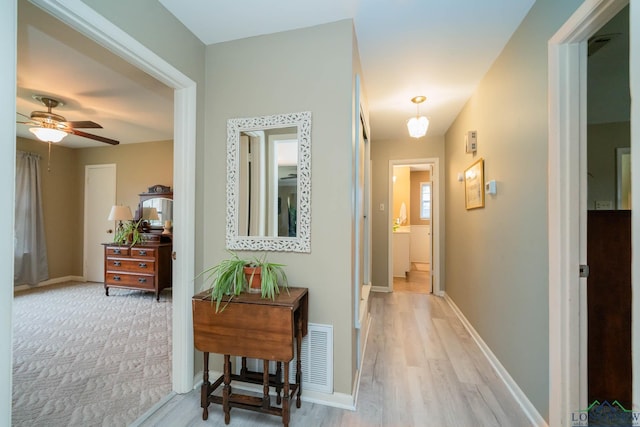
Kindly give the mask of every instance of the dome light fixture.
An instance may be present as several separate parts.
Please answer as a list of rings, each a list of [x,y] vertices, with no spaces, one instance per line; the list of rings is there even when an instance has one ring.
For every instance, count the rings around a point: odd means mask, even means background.
[[[416,116],[410,119],[407,123],[408,130],[410,136],[414,138],[418,138],[423,137],[426,133],[428,129],[429,124],[429,120],[424,116],[420,116],[419,111],[419,104],[426,100],[426,96],[417,96],[411,99],[411,100],[416,106],[417,111]]]
[[[55,143],[60,142],[63,138],[67,136],[67,132],[55,128],[49,127],[33,127],[28,129],[32,133],[40,140],[44,142],[51,142]]]

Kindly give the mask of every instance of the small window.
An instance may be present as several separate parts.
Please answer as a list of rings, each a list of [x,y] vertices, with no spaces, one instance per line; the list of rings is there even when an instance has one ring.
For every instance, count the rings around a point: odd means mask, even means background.
[[[420,184],[420,220],[431,220],[431,182],[424,182]]]

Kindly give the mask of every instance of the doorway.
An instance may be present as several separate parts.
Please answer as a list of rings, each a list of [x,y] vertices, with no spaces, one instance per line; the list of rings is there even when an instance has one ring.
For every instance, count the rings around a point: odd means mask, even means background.
[[[549,406],[549,425],[567,425],[573,412],[587,407],[586,330],[586,317],[580,313],[586,313],[586,279],[579,276],[579,266],[586,263],[586,197],[587,177],[586,134],[587,40],[628,4],[623,1],[597,0],[582,4],[570,18],[549,41],[549,139],[548,143],[549,163],[548,199],[549,273],[549,372],[550,383]],[[630,68],[630,82],[634,82],[634,64]],[[632,106],[631,115],[633,123],[634,110]]]
[[[439,246],[436,236],[438,228],[438,166],[437,159],[407,159],[390,161],[389,166],[389,284],[390,291],[403,291],[423,293],[438,293],[437,279],[439,275],[438,260]]]
[[[594,422],[602,410],[612,411],[600,405],[616,402],[627,410],[632,408],[631,329],[631,227],[630,166],[629,161],[630,140],[629,43],[629,5],[626,6],[587,40],[587,113],[586,212],[581,213],[586,216],[586,259],[589,270],[587,280],[587,403],[589,407],[599,401],[590,414]]]
[[[163,59],[82,2],[68,4],[53,0],[33,0],[34,3],[72,28],[91,38],[143,71],[149,74],[174,90],[174,228],[182,231],[173,238],[173,275],[172,308],[173,312],[172,343],[172,376],[173,390],[178,393],[187,393],[192,389],[194,377],[194,357],[193,336],[189,320],[191,312],[191,300],[193,290],[191,278],[195,276],[194,270],[195,248],[195,183],[196,109],[196,83]]]

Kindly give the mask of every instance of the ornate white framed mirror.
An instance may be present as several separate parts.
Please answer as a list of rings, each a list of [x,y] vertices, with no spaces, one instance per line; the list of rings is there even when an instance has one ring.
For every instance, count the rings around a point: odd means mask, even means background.
[[[232,250],[263,250],[297,252],[310,252],[311,194],[311,112],[298,112],[267,116],[227,119],[227,201],[226,224],[226,248]]]

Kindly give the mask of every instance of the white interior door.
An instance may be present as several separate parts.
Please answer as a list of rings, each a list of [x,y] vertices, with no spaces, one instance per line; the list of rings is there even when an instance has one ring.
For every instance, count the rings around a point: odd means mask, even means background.
[[[87,281],[98,282],[104,282],[104,250],[102,243],[113,241],[116,223],[107,219],[111,208],[116,202],[116,164],[105,164],[103,165],[89,165],[85,167],[84,223],[84,276]]]

